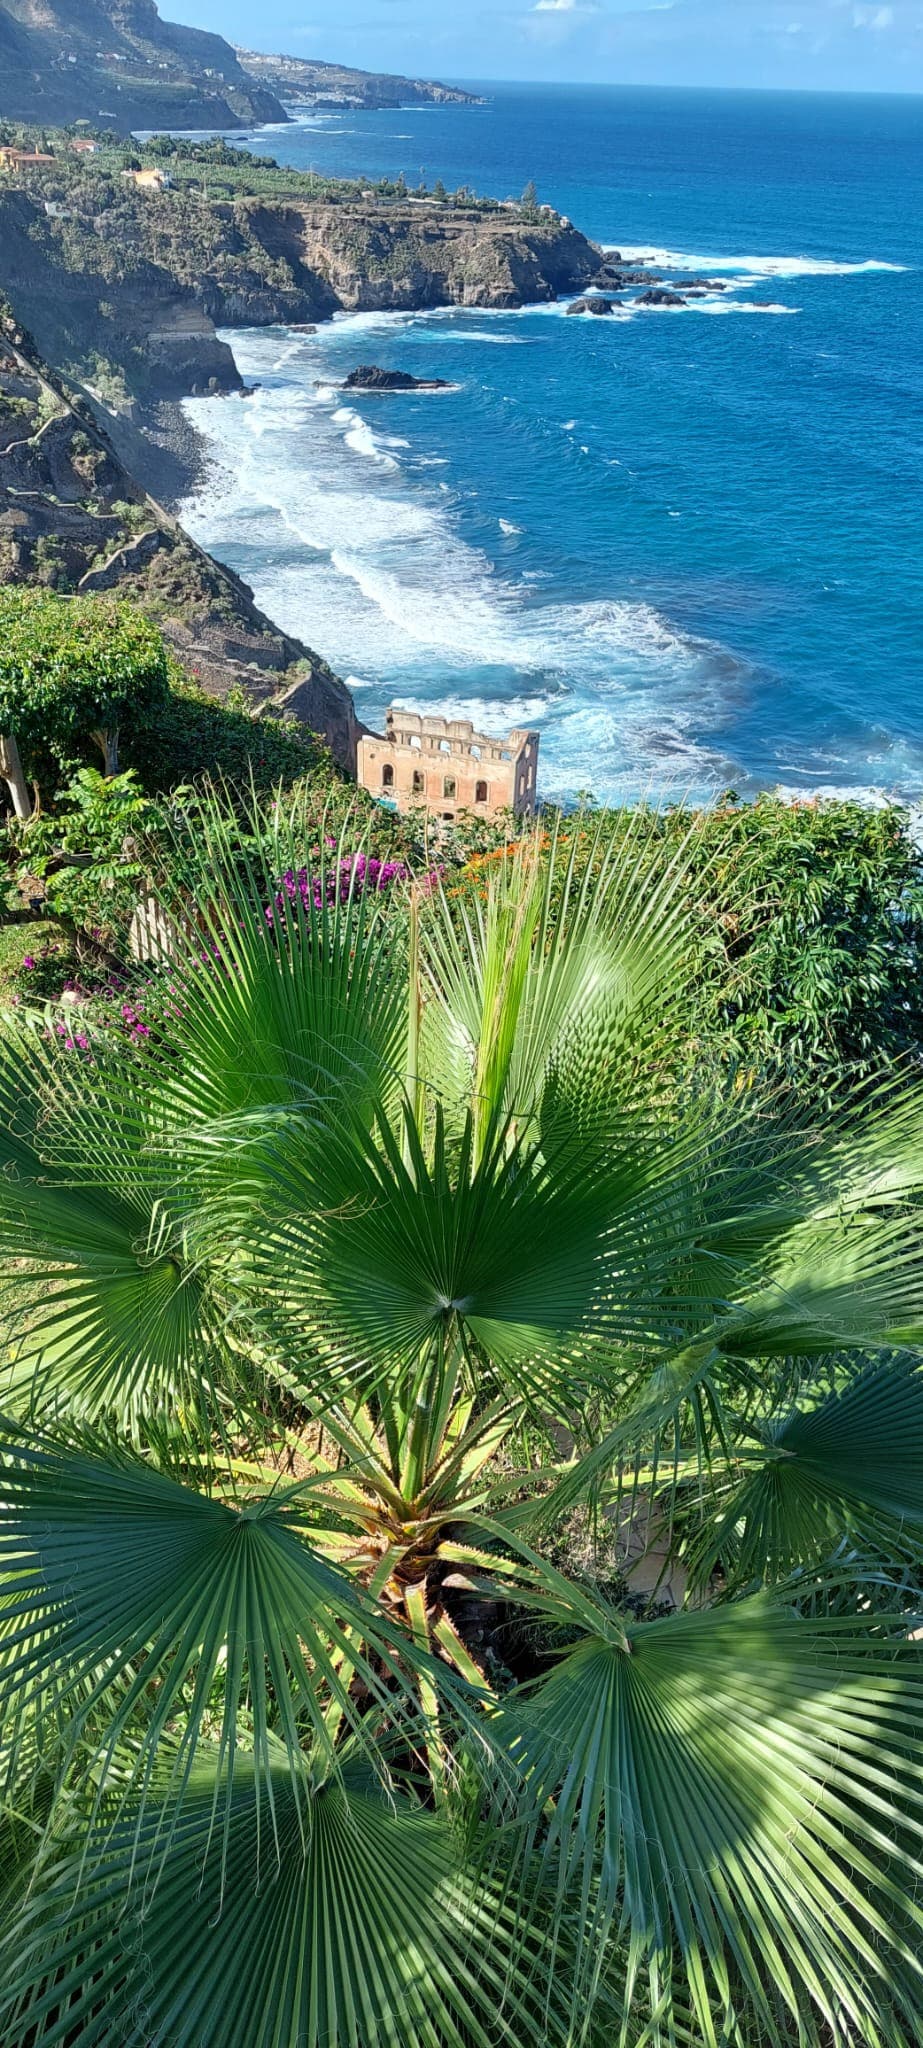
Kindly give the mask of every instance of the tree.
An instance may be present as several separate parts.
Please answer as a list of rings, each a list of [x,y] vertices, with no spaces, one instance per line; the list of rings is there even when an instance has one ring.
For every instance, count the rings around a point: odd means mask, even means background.
[[[469,901],[431,877],[385,889],[350,839],[313,839],[300,809],[254,822],[250,853],[212,805],[193,861],[162,897],[176,937],[158,1035],[142,1055],[95,1043],[68,1055],[44,1029],[8,1022],[0,1047],[0,1244],[6,1263],[2,1554],[10,1621],[0,1660],[7,1840],[0,2039],[88,2048],[133,2038],[205,2048],[498,2048],[506,2042],[909,2048],[923,2025],[919,1876],[920,1571],[923,1536],[923,1169],[916,1102],[895,1086],[804,1126],[749,1094],[690,1096],[676,1078],[694,843],[651,862],[644,826],[563,865],[526,840]],[[640,1519],[682,1562],[692,1594],[684,1609],[650,1619],[549,1561],[560,1519],[591,1497],[619,1532]],[[484,1621],[521,1611],[520,1683],[484,1650]]]
[[[538,194],[535,182],[530,178],[522,194],[521,203],[524,210],[534,214],[538,209]]]
[[[18,816],[28,816],[31,809],[25,780],[52,792],[68,770],[80,764],[90,743],[99,750],[107,777],[118,772],[119,725],[129,716],[167,705],[169,697],[169,665],[163,641],[158,631],[130,606],[96,599],[68,598],[29,588],[0,591],[0,774],[6,780]]]

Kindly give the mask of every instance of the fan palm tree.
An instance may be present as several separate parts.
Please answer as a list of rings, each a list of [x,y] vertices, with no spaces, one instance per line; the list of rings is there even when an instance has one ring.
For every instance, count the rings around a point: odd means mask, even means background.
[[[208,2048],[499,2048],[502,2043],[910,2048],[922,2032],[919,1574],[923,1541],[923,1155],[915,1093],[893,1086],[804,1125],[790,1107],[677,1080],[678,995],[691,964],[688,848],[655,860],[641,820],[613,836],[527,843],[495,865],[482,894],[430,880],[374,889],[347,839],[310,857],[300,810],[258,826],[243,853],[216,803],[204,808],[197,862],[162,890],[174,954],[161,976],[160,1024],[140,1050],[91,1031],[68,1051],[44,1019],[8,1021],[0,1042],[0,1226],[7,1350],[0,1528],[4,1877],[0,2026],[2,2048],[139,2043]],[[689,1595],[678,1611],[641,1615],[609,1588],[551,1563],[549,1538],[581,1501],[619,1533],[640,1518],[681,1561]],[[531,1662],[515,1676],[489,1639],[495,1614],[527,1620]]]

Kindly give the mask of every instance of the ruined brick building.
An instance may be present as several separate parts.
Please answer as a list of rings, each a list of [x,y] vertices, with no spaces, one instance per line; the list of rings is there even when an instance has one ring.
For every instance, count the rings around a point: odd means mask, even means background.
[[[437,818],[451,823],[462,809],[489,818],[509,809],[518,814],[535,810],[539,732],[516,728],[503,739],[477,732],[470,721],[416,714],[393,704],[386,714],[386,735],[365,734],[358,742],[357,780],[370,794],[404,811],[420,805]]]

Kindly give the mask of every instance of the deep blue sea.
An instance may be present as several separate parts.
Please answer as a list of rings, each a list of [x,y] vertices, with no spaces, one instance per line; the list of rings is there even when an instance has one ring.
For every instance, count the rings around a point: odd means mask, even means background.
[[[192,400],[189,412],[208,439],[217,468],[184,515],[198,537],[245,576],[272,617],[316,646],[352,684],[361,715],[375,724],[390,699],[469,716],[495,730],[523,721],[541,726],[543,793],[617,798],[645,788],[693,796],[724,787],[923,792],[923,99],[500,86],[486,106],[325,115],[242,139],[285,162],[336,173],[397,174],[517,196],[528,181],[601,243],[726,280],[729,288],[675,311],[623,308],[611,319],[566,318],[564,304],[509,313],[344,316],[308,338],[279,329],[228,334],[253,393],[243,401]],[[344,399],[336,383],[366,361],[451,379],[446,394]]]

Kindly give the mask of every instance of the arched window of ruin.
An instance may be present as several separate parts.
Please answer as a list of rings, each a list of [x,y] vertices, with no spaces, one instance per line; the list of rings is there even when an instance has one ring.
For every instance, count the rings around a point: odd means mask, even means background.
[[[439,741],[439,750],[444,753],[450,753],[450,743],[448,739],[444,738]]]
[[[481,760],[481,747],[477,744],[472,744],[470,751],[471,755],[477,760]]]
[[[422,771],[417,770],[413,771],[412,782],[412,793],[415,795],[421,795],[425,793],[425,778]]]
[[[455,800],[456,796],[456,779],[453,777],[445,777],[443,787],[444,799],[449,800]]]
[[[475,788],[475,801],[478,803],[486,803],[488,799],[488,785],[486,780],[477,780]]]
[[[420,736],[415,734],[410,736],[409,744],[411,748],[421,752],[422,749],[422,742]]]
[[[384,763],[382,770],[382,786],[385,788],[392,788],[394,784],[394,770],[393,765],[389,763]]]

